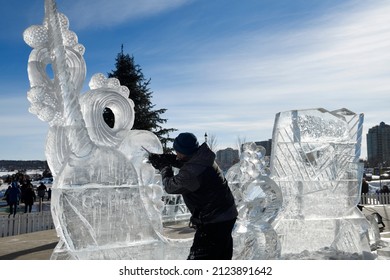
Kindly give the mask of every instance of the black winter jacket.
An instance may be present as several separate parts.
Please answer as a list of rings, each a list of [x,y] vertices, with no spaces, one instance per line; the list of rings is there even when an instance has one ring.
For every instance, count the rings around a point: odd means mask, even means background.
[[[231,220],[237,218],[237,210],[235,205],[234,198],[230,190],[221,170],[215,162],[215,155],[210,149],[205,143],[200,146],[198,150],[180,169],[179,173],[174,176],[165,176],[163,171],[163,184],[166,192],[172,194],[181,194],[192,215],[192,221],[197,221],[201,224],[216,223]]]

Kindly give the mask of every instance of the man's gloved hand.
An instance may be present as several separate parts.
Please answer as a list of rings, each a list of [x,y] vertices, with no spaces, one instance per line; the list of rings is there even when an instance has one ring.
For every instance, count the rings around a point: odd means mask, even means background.
[[[172,154],[156,154],[150,153],[148,157],[149,161],[153,166],[155,168],[161,171],[164,167],[169,166],[171,166],[179,168],[182,166],[182,162],[176,160],[176,155]]]
[[[153,153],[149,154],[148,159],[150,164],[152,164],[152,166],[156,169],[160,170],[164,167],[161,160],[161,155],[157,154],[151,154]]]
[[[174,175],[173,171],[171,166],[166,166],[160,171],[162,178],[163,179],[169,177],[173,177]]]

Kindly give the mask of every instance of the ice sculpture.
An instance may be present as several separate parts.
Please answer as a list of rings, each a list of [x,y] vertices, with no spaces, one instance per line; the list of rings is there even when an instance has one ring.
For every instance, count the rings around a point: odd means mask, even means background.
[[[271,224],[276,217],[282,205],[282,199],[281,190],[269,176],[269,171],[265,161],[265,150],[263,146],[258,146],[254,143],[245,143],[243,146],[243,151],[240,156],[240,162],[231,167],[227,172],[226,177],[235,199],[237,207],[239,213],[235,228],[233,232],[234,246],[233,259],[278,259],[280,256],[280,244],[276,233]]]
[[[69,23],[66,16],[57,12],[56,3],[52,0],[45,0],[45,16],[43,24],[29,27],[23,34],[25,42],[33,48],[28,61],[28,73],[31,87],[28,93],[28,98],[31,103],[30,112],[37,115],[41,120],[48,122],[50,127],[46,145],[46,157],[54,177],[51,207],[54,222],[60,241],[53,253],[52,259],[186,259],[191,240],[171,240],[163,236],[161,212],[163,207],[160,179],[151,165],[145,162],[146,154],[141,145],[155,153],[163,152],[161,143],[153,133],[147,131],[131,130],[134,119],[133,101],[127,98],[130,90],[120,84],[117,79],[107,79],[101,74],[94,75],[89,83],[90,91],[80,96],[86,73],[86,66],[83,58],[84,48],[78,41],[77,35],[69,29]],[[111,109],[115,116],[115,127],[111,128],[104,122],[103,114],[105,108]],[[50,79],[46,69],[51,66],[55,79]]]
[[[315,252],[325,258],[329,251],[358,256],[357,258],[372,258],[370,251],[368,235],[370,224],[356,206],[359,200],[362,172],[362,166],[359,161],[363,118],[363,114],[356,114],[346,109],[330,112],[323,109],[311,109],[307,110],[297,110],[282,112],[276,115],[273,136],[273,143],[271,159],[271,178],[280,186],[283,196],[283,207],[273,225],[280,239],[282,258],[302,258],[306,255]]]
[[[183,199],[182,195],[174,194],[169,194],[164,192],[163,197],[164,204],[164,208],[162,212],[163,218],[163,222],[167,222],[168,223],[172,222],[185,221],[189,222],[191,215],[191,214]]]

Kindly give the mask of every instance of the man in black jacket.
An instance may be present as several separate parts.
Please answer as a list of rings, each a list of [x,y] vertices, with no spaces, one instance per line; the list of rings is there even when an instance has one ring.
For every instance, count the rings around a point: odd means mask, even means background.
[[[173,147],[177,155],[177,159],[183,163],[177,175],[174,175],[171,165],[164,167],[161,171],[164,187],[166,192],[172,194],[181,194],[192,215],[190,222],[196,231],[188,259],[231,259],[233,250],[233,242],[231,234],[237,217],[237,211],[233,196],[224,177],[222,172],[215,161],[215,155],[205,143],[200,146],[195,136],[191,133],[186,132],[178,135],[174,142]]]

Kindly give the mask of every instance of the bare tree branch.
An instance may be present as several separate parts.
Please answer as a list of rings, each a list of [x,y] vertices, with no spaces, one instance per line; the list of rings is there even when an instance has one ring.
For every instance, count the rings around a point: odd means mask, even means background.
[[[207,136],[207,142],[206,142],[211,150],[214,152],[217,152],[218,144],[217,137],[213,134],[211,134]]]
[[[246,143],[246,137],[243,137],[237,136],[237,139],[236,144],[239,152],[239,156],[241,154],[243,150],[242,151],[243,147],[243,144]]]

